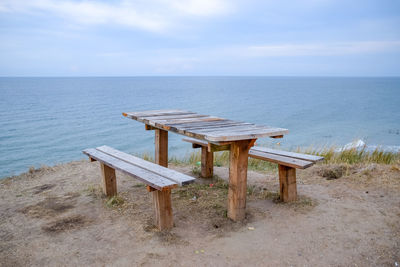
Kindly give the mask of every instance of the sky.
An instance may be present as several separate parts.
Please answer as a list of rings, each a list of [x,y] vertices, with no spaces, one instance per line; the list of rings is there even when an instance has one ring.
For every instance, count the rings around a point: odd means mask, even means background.
[[[223,75],[246,76],[258,75],[267,76],[400,76],[400,0],[276,0],[146,0],[130,1],[124,0],[94,1],[62,0],[0,0],[0,76],[172,76]]]

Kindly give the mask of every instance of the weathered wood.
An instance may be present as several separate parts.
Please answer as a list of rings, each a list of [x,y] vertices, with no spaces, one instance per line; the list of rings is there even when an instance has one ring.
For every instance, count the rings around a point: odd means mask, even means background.
[[[154,188],[148,185],[147,184],[146,188],[148,192],[151,192],[156,190],[158,190]]]
[[[103,183],[102,181],[102,184],[103,192],[106,196],[110,197],[116,195],[117,193],[117,189],[116,178],[115,169],[112,168],[100,162]]]
[[[228,203],[228,217],[235,221],[239,221],[245,218],[246,197],[247,189],[247,177],[248,155],[249,147],[252,140],[245,140],[241,141],[236,141],[231,144],[230,155],[229,178]]]
[[[148,170],[149,171],[161,176],[165,177],[167,179],[171,180],[181,186],[194,182],[196,178],[181,173],[171,169],[166,168],[145,160],[123,152],[112,148],[107,146],[102,146],[95,149],[109,155],[113,157],[117,158],[126,162]]]
[[[160,121],[179,120],[184,119],[188,119],[199,118],[210,117],[207,115],[203,115],[195,113],[188,113],[190,114],[185,114],[169,115],[159,116],[147,117],[143,117],[141,118],[146,118],[147,120]]]
[[[283,135],[278,135],[276,136],[270,136],[270,138],[279,139],[279,138],[283,138]]]
[[[314,162],[316,162],[324,160],[324,158],[319,156],[306,154],[300,153],[291,152],[279,150],[277,150],[265,147],[256,146],[252,148],[252,151],[257,151],[264,152],[277,155],[284,156],[296,159],[304,160]]]
[[[162,123],[168,126],[173,127],[180,127],[185,126],[189,124],[195,123],[210,122],[215,122],[224,121],[227,119],[218,118],[220,117],[211,116],[207,116],[205,117],[189,119],[179,119],[163,121],[156,121],[156,123]]]
[[[286,156],[282,156],[268,153],[251,149],[249,152],[249,156],[253,158],[259,159],[279,164],[288,166],[290,167],[304,169],[309,167],[313,165],[314,163],[310,161],[308,161],[292,158]]]
[[[202,145],[196,144],[193,143],[192,145],[192,149],[193,147],[194,149],[204,147]]]
[[[244,126],[248,125],[246,126],[248,127],[253,125],[249,123],[231,121],[229,120],[220,120],[218,121],[205,121],[187,124],[183,125],[179,125],[179,129],[184,130],[205,130],[207,129],[216,131],[221,128]],[[172,126],[172,127],[174,126],[167,123],[167,125]]]
[[[103,187],[104,193],[108,196],[113,196],[117,194],[115,169],[122,171],[146,183],[147,192],[152,192],[155,220],[155,224],[159,230],[169,229],[173,227],[173,218],[172,207],[171,188],[176,187],[177,184],[169,179],[158,174],[159,173],[164,175],[173,173],[173,177],[182,178],[188,180],[184,177],[185,175],[180,176],[174,171],[141,159],[106,146],[103,146],[96,149],[87,149],[82,152],[90,157],[89,158],[94,159],[100,162],[101,170],[103,177]],[[194,180],[194,178],[190,178],[189,179]]]
[[[207,147],[208,151],[209,152],[213,152],[230,150],[230,144],[218,145],[206,142],[202,140],[198,140],[190,138],[183,138],[182,140],[187,142],[192,143],[192,148],[196,148]]]
[[[217,125],[214,127],[206,127],[194,129],[193,130],[196,130],[197,133],[201,133],[205,132],[208,134],[218,134],[221,132],[230,134],[236,132],[247,132],[257,130],[268,130],[269,128],[265,126],[254,126],[256,125],[241,123],[243,124],[232,124],[234,123],[230,124]],[[192,131],[190,128],[186,130],[188,131]]]
[[[190,137],[207,141],[212,143],[254,139],[261,137],[284,135],[288,133],[287,129],[277,128],[266,126],[260,126],[249,123],[234,121],[216,117],[212,117],[195,113],[189,111],[171,110],[158,110],[154,111],[128,112],[123,114],[123,115],[163,130],[170,131]],[[234,129],[234,131],[228,131],[230,126],[243,127]],[[184,116],[188,116],[190,118],[185,118]]]
[[[163,230],[170,229],[173,227],[173,218],[171,198],[171,191],[172,190],[169,189],[162,191],[157,190],[152,192],[153,196],[153,202],[155,217],[155,224],[159,230]]]
[[[230,144],[222,145],[217,145],[212,143],[208,143],[208,146],[207,147],[209,152],[227,151],[231,150],[230,149]]]
[[[232,132],[226,133],[228,132],[212,133],[204,133],[204,139],[211,142],[216,141],[216,142],[225,141],[245,140],[252,139],[256,139],[260,137],[265,137],[280,134],[285,134],[289,132],[285,129],[279,128],[267,128],[263,129],[253,129],[255,130],[249,129],[248,131],[236,132]]]
[[[155,130],[158,129],[150,125],[146,124],[145,125],[145,130]]]
[[[168,132],[160,129],[156,129],[155,132],[155,162],[160,165],[166,167],[168,167]]]
[[[151,116],[155,116],[172,115],[179,114],[194,113],[188,111],[180,110],[174,109],[176,110],[170,109],[172,110],[151,110],[135,112],[124,112],[123,115],[129,117],[140,117]]]
[[[296,176],[296,169],[294,168],[282,165],[278,165],[279,172],[280,192],[280,198],[283,202],[287,202],[294,201],[297,199],[297,195]]]
[[[83,153],[112,168],[123,172],[159,190],[162,190],[168,188],[173,188],[177,186],[177,183],[162,176],[156,174],[148,170],[134,165],[127,162],[111,156],[95,149],[85,149]]]
[[[213,152],[209,152],[207,148],[208,147],[201,147],[201,176],[204,178],[212,178],[213,176]]]
[[[223,119],[215,117],[207,116],[209,117],[191,118],[178,119],[170,120],[155,120],[149,121],[150,124],[159,127],[165,127],[169,129],[172,127],[180,127],[187,124],[188,123],[200,122],[219,121]]]

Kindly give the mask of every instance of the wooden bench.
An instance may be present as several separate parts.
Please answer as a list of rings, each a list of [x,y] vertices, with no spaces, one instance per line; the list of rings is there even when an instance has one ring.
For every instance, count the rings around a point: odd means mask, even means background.
[[[249,151],[249,157],[267,161],[278,164],[280,191],[280,199],[284,202],[294,201],[297,197],[296,174],[296,169],[304,169],[309,167],[319,161],[321,161],[325,158],[318,156],[277,150],[264,147],[254,146]],[[213,151],[229,150],[229,145],[226,145],[219,147],[213,144],[208,143],[205,141],[189,138],[185,138],[182,140],[191,143],[193,148],[202,148],[201,175],[206,178],[208,177],[212,177],[213,171]]]
[[[147,185],[147,190],[153,194],[153,202],[155,217],[155,224],[159,230],[169,229],[173,227],[173,222],[171,198],[171,189],[180,186],[193,182],[195,178],[189,176],[153,163],[131,155],[117,150],[107,146],[87,149],[82,152],[89,157],[91,161],[99,161],[100,163],[103,180],[103,193],[108,196],[113,196],[117,194],[117,187],[115,170],[121,171],[139,180]]]

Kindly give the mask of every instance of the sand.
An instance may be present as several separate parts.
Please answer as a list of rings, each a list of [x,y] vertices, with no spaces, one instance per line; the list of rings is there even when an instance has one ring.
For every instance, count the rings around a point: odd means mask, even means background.
[[[159,232],[153,227],[151,199],[144,186],[131,178],[117,172],[119,197],[110,200],[103,197],[99,186],[100,174],[98,162],[79,161],[52,167],[45,167],[0,181],[0,266],[7,266],[177,266],[395,266],[396,262],[400,265],[400,165],[362,165],[344,166],[320,164],[298,173],[298,202],[285,204],[276,200],[278,187],[277,172],[273,171],[261,173],[249,171],[248,180],[249,187],[246,220],[237,224],[226,217],[226,180],[228,176],[228,168],[216,166],[215,173],[220,178],[211,180],[199,179],[195,185],[173,191],[173,205],[175,226],[171,231]],[[171,166],[180,171],[193,175],[191,166]],[[340,169],[338,178],[328,174]]]

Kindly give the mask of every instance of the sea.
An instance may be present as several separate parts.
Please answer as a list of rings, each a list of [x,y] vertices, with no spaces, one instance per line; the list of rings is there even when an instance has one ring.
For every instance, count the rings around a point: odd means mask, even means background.
[[[181,109],[236,120],[289,129],[289,133],[281,139],[261,138],[256,142],[261,145],[291,150],[299,148],[318,148],[330,146],[341,147],[351,144],[366,144],[368,149],[380,149],[397,152],[400,150],[400,78],[327,77],[227,77],[8,77],[0,78],[0,178],[19,174],[26,171],[31,167],[49,166],[85,158],[81,151],[86,148],[107,145],[132,154],[154,153],[154,131],[145,131],[144,124],[121,116],[123,112],[163,109]],[[169,134],[169,155],[178,158],[185,157],[192,152],[191,145],[182,141],[180,135]]]

